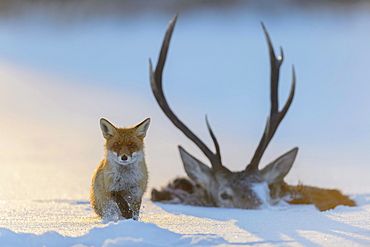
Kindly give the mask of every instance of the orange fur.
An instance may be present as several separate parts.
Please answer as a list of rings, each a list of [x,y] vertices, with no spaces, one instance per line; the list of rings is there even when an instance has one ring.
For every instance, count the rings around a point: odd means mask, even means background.
[[[112,151],[116,152],[119,155],[125,154],[131,156],[133,152],[135,152],[143,150],[144,145],[142,137],[137,137],[134,133],[134,132],[133,128],[119,128],[121,129],[117,129],[117,134],[106,141],[106,149]],[[133,145],[134,147],[131,146]],[[118,146],[120,147],[115,147]]]
[[[133,218],[138,219],[142,197],[147,187],[148,177],[148,173],[144,155],[144,139],[151,120],[148,118],[136,126],[129,128],[117,128],[106,120],[101,118],[100,123],[104,138],[106,139],[106,152],[105,157],[96,170],[93,176],[90,197],[92,206],[94,210],[100,217],[109,219],[113,217]]]
[[[335,189],[325,189],[309,186],[300,185],[296,186],[292,186],[286,185],[290,187],[289,190],[295,192],[294,194],[300,196],[295,196],[295,198],[288,203],[295,204],[313,204],[321,211],[325,211],[330,209],[334,209],[336,206],[341,205],[352,206],[356,206],[356,203],[347,196],[342,194],[339,190]]]

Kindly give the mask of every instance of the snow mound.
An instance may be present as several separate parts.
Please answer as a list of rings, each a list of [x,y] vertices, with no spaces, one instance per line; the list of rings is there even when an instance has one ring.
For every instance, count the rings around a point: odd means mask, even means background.
[[[197,245],[215,245],[226,243],[224,239],[215,235],[208,235],[204,234],[192,235],[187,236],[169,231],[161,228],[152,223],[148,223],[131,220],[124,220],[126,221],[112,222],[104,227],[97,227],[93,228],[85,235],[78,237],[74,237],[64,236],[54,231],[50,231],[40,235],[29,233],[17,233],[5,228],[0,229],[0,246],[4,247],[43,246],[63,247],[66,246],[105,246],[103,247],[113,246],[182,246],[194,244]]]

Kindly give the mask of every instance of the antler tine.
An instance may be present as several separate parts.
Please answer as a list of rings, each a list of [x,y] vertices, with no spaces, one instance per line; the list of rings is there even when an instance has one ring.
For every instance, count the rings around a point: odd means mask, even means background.
[[[150,75],[151,87],[156,100],[165,114],[177,128],[181,130],[186,136],[198,146],[210,161],[212,165],[213,169],[218,169],[222,167],[221,158],[219,154],[219,147],[216,139],[209,127],[212,138],[215,143],[217,153],[215,154],[175,115],[169,106],[163,92],[162,83],[162,75],[172,34],[178,15],[176,14],[170,22],[165,35],[162,45],[160,53],[155,71],[153,71],[151,59],[149,62],[150,64]]]
[[[271,90],[270,94],[271,100],[271,106],[270,115],[272,115],[278,112],[278,89],[279,77],[280,67],[283,61],[283,50],[280,46],[281,54],[278,58],[276,58],[272,43],[268,33],[263,23],[261,23],[263,28],[263,29],[268,45],[270,57],[271,73],[270,77],[271,79]]]
[[[207,127],[208,129],[215,146],[216,152],[215,156],[216,155],[218,159],[218,160],[222,161],[221,160],[220,148],[217,140],[215,136],[209,123],[207,115],[206,116],[206,121]]]
[[[268,118],[265,129],[259,144],[257,148],[249,166],[246,166],[257,169],[263,154],[276,131],[280,123],[286,114],[292,102],[294,96],[295,90],[296,79],[294,67],[293,66],[292,73],[292,84],[289,96],[281,112],[279,112],[278,90],[279,78],[280,67],[283,61],[283,50],[284,49],[280,48],[281,54],[277,59],[268,33],[263,23],[261,23],[268,45],[269,49],[271,69],[271,89],[270,96],[271,104],[270,115]]]

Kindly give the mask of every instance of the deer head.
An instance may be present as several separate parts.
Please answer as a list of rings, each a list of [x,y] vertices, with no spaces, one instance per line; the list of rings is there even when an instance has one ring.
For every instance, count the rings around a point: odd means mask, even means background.
[[[289,96],[284,106],[279,111],[278,88],[280,67],[283,61],[283,52],[281,48],[281,54],[277,59],[267,30],[262,23],[262,27],[267,41],[269,51],[271,68],[271,79],[270,83],[271,91],[270,95],[271,103],[271,108],[262,137],[252,159],[244,170],[236,172],[231,171],[222,164],[220,149],[218,142],[206,117],[206,124],[215,147],[215,152],[211,151],[174,113],[169,106],[164,95],[162,85],[162,75],[171,38],[177,18],[177,14],[170,22],[165,35],[156,68],[154,71],[150,60],[150,78],[152,91],[158,103],[163,111],[176,127],[180,130],[193,142],[194,142],[209,160],[211,167],[206,165],[187,152],[180,145],[179,150],[186,173],[197,185],[191,184],[191,186],[200,186],[206,193],[211,204],[220,207],[250,209],[258,208],[267,204],[274,204],[274,200],[283,197],[281,188],[284,184],[284,178],[288,173],[292,166],[298,152],[298,148],[294,148],[281,156],[261,170],[258,167],[263,154],[288,110],[293,100],[295,89],[295,72],[293,66],[292,77],[292,84]]]

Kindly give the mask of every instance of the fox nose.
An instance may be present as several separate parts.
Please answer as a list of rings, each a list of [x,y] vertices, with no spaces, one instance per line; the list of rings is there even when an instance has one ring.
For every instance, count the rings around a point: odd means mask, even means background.
[[[120,158],[124,161],[125,161],[129,158],[125,155],[124,155]]]

